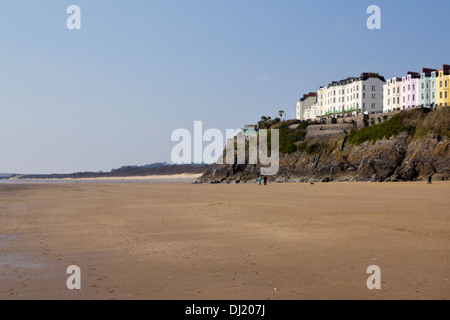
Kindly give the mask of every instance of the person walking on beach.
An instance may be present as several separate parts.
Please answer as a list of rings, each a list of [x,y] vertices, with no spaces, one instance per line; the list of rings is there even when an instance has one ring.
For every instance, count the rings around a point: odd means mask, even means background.
[[[264,176],[263,180],[264,178],[264,185],[267,185],[267,180],[268,180],[267,176]]]
[[[261,185],[262,179],[260,175],[258,178],[258,185]]]
[[[432,176],[429,176],[428,180],[428,184],[432,184]]]

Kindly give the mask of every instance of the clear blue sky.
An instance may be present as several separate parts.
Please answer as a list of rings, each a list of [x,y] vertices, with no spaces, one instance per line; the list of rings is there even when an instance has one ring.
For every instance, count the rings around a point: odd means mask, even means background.
[[[257,0],[88,0],[17,0],[3,1],[0,7],[0,173],[42,173],[110,170],[125,165],[140,165],[161,161],[170,161],[171,150],[176,143],[170,141],[171,132],[180,127],[193,131],[194,120],[202,120],[204,128],[230,129],[257,122],[263,114],[274,117],[280,109],[286,110],[288,117],[294,115],[296,102],[302,95],[332,81],[372,71],[389,78],[427,67],[438,68],[450,62],[449,20],[450,2],[441,0],[416,1],[412,0],[275,1]],[[67,7],[72,4],[80,6],[82,30],[69,31],[66,27]],[[382,30],[366,29],[367,7],[373,4],[381,6]]]

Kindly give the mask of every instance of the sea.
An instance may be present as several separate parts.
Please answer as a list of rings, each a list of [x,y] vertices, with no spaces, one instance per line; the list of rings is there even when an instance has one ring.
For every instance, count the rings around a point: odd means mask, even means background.
[[[97,180],[81,179],[19,179],[21,180],[15,179],[10,180],[6,179],[0,179],[0,185],[3,184],[152,184],[175,183],[179,183],[192,184],[196,182],[196,179],[139,179],[135,180],[131,179],[124,179],[116,178],[118,179],[111,178],[113,179],[101,179]]]

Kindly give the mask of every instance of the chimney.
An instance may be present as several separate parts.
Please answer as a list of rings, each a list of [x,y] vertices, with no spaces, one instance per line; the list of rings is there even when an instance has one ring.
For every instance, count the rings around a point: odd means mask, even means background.
[[[446,65],[444,64],[442,68],[442,69],[445,75],[446,73],[446,75],[450,74],[450,65]]]

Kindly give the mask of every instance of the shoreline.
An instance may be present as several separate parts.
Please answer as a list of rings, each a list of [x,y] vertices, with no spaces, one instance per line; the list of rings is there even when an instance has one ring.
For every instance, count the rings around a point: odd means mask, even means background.
[[[82,178],[56,178],[34,179],[19,179],[15,178],[5,179],[0,179],[0,183],[31,183],[46,182],[44,183],[53,182],[114,182],[118,182],[125,181],[123,182],[156,181],[175,181],[196,180],[203,175],[201,174],[178,174],[176,175],[160,175],[138,176],[111,177]]]
[[[110,177],[82,178],[57,178],[35,179],[0,179],[0,184],[16,184],[63,183],[128,183],[150,182],[173,183],[181,182],[184,183],[189,182],[193,184],[202,185],[256,185],[258,184],[257,180],[239,181],[198,181],[204,174],[178,174],[176,175],[162,175],[140,176]],[[416,183],[428,183],[428,180],[398,181],[364,181],[342,180],[318,181],[295,180],[273,181],[269,181],[267,185],[297,185],[342,184],[378,184],[393,184]],[[446,183],[450,181],[446,180],[433,180],[432,184]]]

